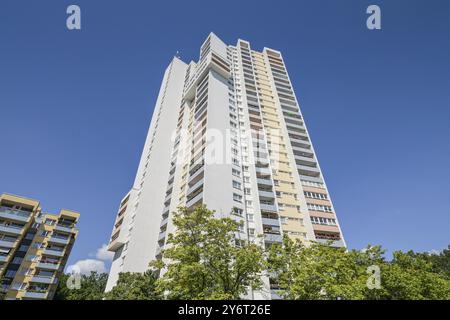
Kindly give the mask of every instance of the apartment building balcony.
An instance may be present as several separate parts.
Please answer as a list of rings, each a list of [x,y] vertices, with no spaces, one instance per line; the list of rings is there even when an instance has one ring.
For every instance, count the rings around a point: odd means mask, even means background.
[[[273,185],[272,180],[268,179],[257,178],[257,182],[258,184],[271,186]]]
[[[314,157],[314,154],[310,152],[306,153],[307,152],[302,152],[294,151],[294,157],[296,161],[296,163],[301,165],[305,165],[309,167],[317,167],[317,163]]]
[[[297,146],[296,145],[292,145],[292,150],[295,152],[311,154],[313,154],[313,150],[309,148]],[[308,145],[303,145],[306,146]]]
[[[57,281],[58,280],[54,277],[56,276],[44,276],[36,275],[32,277],[31,282],[37,283],[50,284],[55,284]]]
[[[0,217],[2,218],[23,222],[28,222],[31,218],[31,212],[24,211],[20,210],[12,210],[9,208],[4,207],[0,207]]]
[[[9,256],[5,255],[0,255],[0,262],[6,262],[8,258],[7,257]]]
[[[262,224],[265,225],[271,226],[275,226],[279,227],[280,225],[279,220],[277,219],[266,218],[262,218]]]
[[[198,189],[203,186],[204,182],[203,180],[200,180],[188,189],[186,194],[189,195]]]
[[[47,299],[48,293],[47,291],[41,291],[43,292],[35,291],[26,291],[23,296],[24,298],[37,299]]]
[[[155,257],[159,256],[162,252],[163,247],[162,247],[158,245],[156,248],[155,253]]]
[[[200,192],[200,193],[191,199],[186,203],[186,207],[190,208],[191,207],[195,205],[200,203],[203,199],[203,192]]]
[[[162,227],[166,225],[167,225],[167,224],[169,220],[168,216],[167,218],[163,219],[161,222],[160,227]]]
[[[260,207],[261,211],[264,211],[277,212],[276,206],[273,204],[268,204],[260,203]]]
[[[60,263],[41,262],[38,262],[37,267],[41,269],[50,270],[59,270],[60,266]]]
[[[269,242],[271,243],[278,242],[282,242],[283,236],[280,234],[272,234],[266,233],[265,232],[264,237],[265,242]]]
[[[257,173],[258,173],[262,175],[270,175],[271,173],[271,169],[268,167],[255,167],[256,174]]]
[[[165,205],[166,203],[170,203],[170,202],[172,195],[171,193],[169,194],[165,197],[164,201]]]
[[[162,241],[160,240],[165,239],[166,235],[166,231],[164,231],[160,233],[159,232],[158,241]]]
[[[299,122],[293,122],[285,120],[288,131],[289,130],[296,132],[301,132],[306,133],[305,127],[304,127],[302,122],[298,121]]]
[[[47,248],[43,250],[43,253],[46,255],[59,257],[63,257],[65,252],[64,250],[58,251],[60,250],[56,250],[48,249]]]
[[[271,191],[266,191],[258,190],[259,196],[260,198],[273,199],[275,198],[275,196],[273,192]]]
[[[296,143],[302,145],[306,145],[310,146],[309,143],[309,139],[301,139],[290,137],[289,138],[291,142],[292,143]]]
[[[204,173],[204,166],[202,166],[196,171],[192,174],[190,176],[188,180],[188,184],[191,185],[191,183],[196,183],[197,181],[197,179],[201,179],[203,177]]]
[[[70,237],[67,237],[51,236],[49,240],[47,241],[60,244],[65,244],[65,245],[69,243],[70,241]]]
[[[319,176],[320,175],[320,171],[318,167],[314,167],[297,164],[297,169],[300,171],[304,171],[305,173],[305,175]]]
[[[345,247],[344,241],[342,239],[340,240],[334,240],[320,239],[316,239],[316,242],[323,244],[327,244],[327,246],[330,242],[330,246],[335,247]]]
[[[170,210],[170,206],[166,206],[163,210],[163,213],[161,214],[165,215],[168,214]]]
[[[0,240],[0,247],[13,248],[15,243],[15,241],[8,241]]]
[[[8,234],[19,235],[21,235],[23,231],[23,227],[19,227],[17,226],[0,224],[0,232]]]
[[[300,170],[298,172],[300,176],[300,179],[303,180],[313,182],[319,183],[323,184],[324,183],[323,179],[319,176],[313,176],[306,174]]]
[[[76,230],[73,225],[70,225],[58,224],[55,226],[55,230],[68,233],[72,233],[76,231]]]

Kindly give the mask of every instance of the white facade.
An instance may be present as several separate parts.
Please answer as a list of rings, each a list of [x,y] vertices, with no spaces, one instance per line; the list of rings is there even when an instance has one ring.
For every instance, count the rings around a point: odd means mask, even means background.
[[[281,241],[283,233],[306,242],[334,240],[333,246],[346,246],[313,148],[280,52],[266,48],[261,52],[252,50],[248,41],[239,40],[235,47],[225,44],[211,32],[201,47],[199,61],[187,64],[175,57],[166,70],[133,188],[121,203],[109,246],[110,250],[115,252],[106,290],[110,290],[114,285],[120,272],[144,272],[150,261],[161,257],[160,252],[166,244],[167,235],[172,231],[171,214],[180,206],[192,207],[203,203],[218,216],[228,216],[243,223],[243,227],[237,235],[238,239],[253,241],[259,235],[264,235],[264,246]],[[276,296],[276,287],[271,286],[268,279],[264,279],[265,287],[259,292],[249,292],[249,298],[268,299]]]

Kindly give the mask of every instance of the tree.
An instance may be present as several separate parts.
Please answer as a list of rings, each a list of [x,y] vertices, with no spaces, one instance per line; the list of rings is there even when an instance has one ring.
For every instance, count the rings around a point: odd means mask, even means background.
[[[134,273],[128,272],[124,273],[120,273],[117,283],[111,290],[104,295],[107,300],[156,300],[160,299],[160,296],[156,290],[156,283],[157,275],[151,269],[143,273]]]
[[[426,300],[430,299],[435,300],[445,300],[450,299],[450,281],[441,274],[434,272],[435,268],[432,263],[421,254],[415,254],[411,252],[405,253],[397,251],[393,253],[394,259],[382,269],[382,282],[388,293],[388,299],[397,300]]]
[[[450,280],[450,244],[447,248],[443,250],[438,253],[427,253],[429,252],[421,253],[416,253],[411,250],[406,253],[411,257],[420,258],[425,260],[432,264],[431,271],[443,275],[445,278]]]
[[[256,244],[242,241],[235,241],[235,235],[238,230],[238,223],[230,218],[214,218],[214,212],[202,206],[191,210],[180,208],[178,212],[174,214],[173,221],[176,231],[168,236],[168,248],[163,251],[163,260],[156,261],[152,265],[162,271],[162,275],[158,281],[158,287],[161,292],[165,292],[168,299],[238,299],[247,292],[248,288],[258,289],[262,286],[261,276],[264,269],[264,255],[262,247]]]
[[[280,294],[283,298],[288,299],[316,300],[323,299],[364,299],[363,288],[365,284],[361,275],[361,268],[354,261],[352,255],[345,253],[345,248],[333,248],[327,245],[315,243],[307,247],[303,245],[300,241],[294,241],[285,235],[282,245],[276,244],[272,245],[269,252],[269,270],[272,276],[272,280],[280,286]]]
[[[106,273],[91,272],[89,275],[81,275],[81,285],[79,289],[70,289],[67,285],[67,281],[71,274],[63,274],[60,276],[58,286],[53,299],[56,300],[102,300],[108,276]]]
[[[307,247],[286,237],[281,245],[273,245],[269,252],[269,270],[273,279],[281,287],[280,294],[287,299],[387,299],[391,300],[420,299],[450,299],[450,282],[443,274],[441,267],[437,268],[424,255],[411,252],[405,253],[398,251],[393,253],[394,257],[392,261],[386,261],[383,256],[384,252],[380,246],[369,246],[365,249],[348,251],[344,248],[336,248],[326,245],[314,243]],[[370,276],[369,267],[376,267],[379,271],[380,287],[368,287],[368,281]],[[441,260],[441,266],[445,264]]]

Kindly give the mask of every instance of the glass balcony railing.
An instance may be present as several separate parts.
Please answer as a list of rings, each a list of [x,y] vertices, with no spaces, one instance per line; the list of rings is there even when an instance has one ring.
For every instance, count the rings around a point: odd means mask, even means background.
[[[31,212],[29,212],[21,210],[14,210],[10,208],[6,207],[0,207],[0,215],[1,217],[15,219],[21,221],[28,221],[31,215]]]

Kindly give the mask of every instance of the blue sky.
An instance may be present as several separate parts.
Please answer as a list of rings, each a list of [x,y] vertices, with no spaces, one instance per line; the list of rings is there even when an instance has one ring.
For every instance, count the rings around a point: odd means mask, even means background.
[[[238,38],[249,40],[254,48],[259,50],[266,46],[282,51],[336,208],[345,237],[350,248],[360,248],[368,244],[380,244],[389,250],[406,249],[425,251],[444,248],[449,243],[450,217],[449,207],[450,119],[450,1],[362,1],[225,1],[213,6],[213,1],[49,1],[2,0],[0,4],[0,111],[2,147],[0,154],[0,191],[40,199],[44,210],[54,213],[65,207],[81,212],[80,233],[68,263],[95,257],[98,248],[108,241],[119,201],[132,184],[164,69],[178,49],[185,61],[197,59],[200,44],[211,30],[228,43],[235,44]],[[65,24],[67,5],[78,4],[82,11],[82,31],[67,31]],[[366,7],[377,3],[382,9],[382,30],[370,31],[366,28]]]

